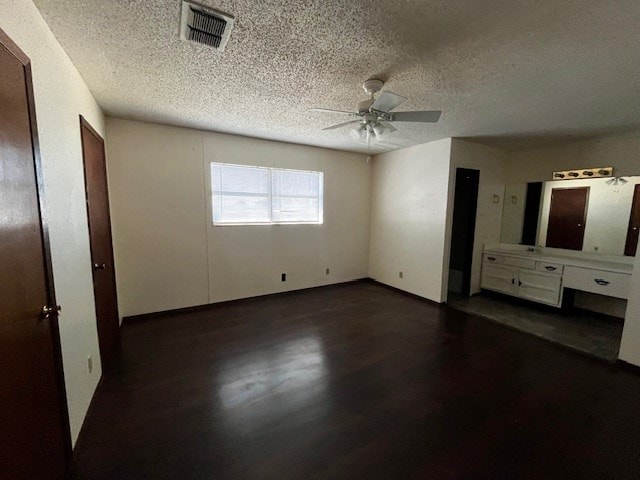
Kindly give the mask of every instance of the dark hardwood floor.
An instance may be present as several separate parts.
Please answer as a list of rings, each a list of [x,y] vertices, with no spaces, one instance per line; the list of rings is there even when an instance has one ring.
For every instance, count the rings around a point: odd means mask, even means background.
[[[75,465],[77,479],[479,479],[640,479],[640,376],[636,372],[599,361],[464,313],[429,303],[368,281],[217,305],[207,310],[166,315],[123,326],[122,348],[102,382],[76,448]]]

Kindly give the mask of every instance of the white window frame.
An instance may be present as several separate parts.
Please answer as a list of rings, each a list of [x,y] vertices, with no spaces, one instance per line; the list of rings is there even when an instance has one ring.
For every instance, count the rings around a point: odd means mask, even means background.
[[[219,162],[210,162],[209,177],[211,187],[210,192],[210,199],[211,203],[210,218],[214,227],[237,226],[293,225],[322,225],[324,222],[324,173],[320,171],[278,168],[253,165],[227,163]],[[223,167],[225,166],[251,168],[269,171],[269,195],[270,215],[271,221],[259,222],[216,222],[214,219],[214,192],[212,168],[214,165]],[[318,205],[318,221],[273,221],[274,212],[273,207],[273,180],[272,175],[274,171],[282,171],[304,173],[312,173],[318,175],[319,188]]]

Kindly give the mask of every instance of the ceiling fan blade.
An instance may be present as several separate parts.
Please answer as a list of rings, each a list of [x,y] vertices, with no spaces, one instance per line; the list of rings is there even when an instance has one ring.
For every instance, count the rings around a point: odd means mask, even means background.
[[[389,133],[392,133],[398,130],[390,123],[385,121],[381,121],[380,124],[387,130],[389,130]]]
[[[356,123],[360,123],[360,120],[354,120],[350,121],[327,127],[322,129],[323,130],[331,130],[339,128]]]
[[[438,121],[442,113],[441,111],[412,111],[408,112],[398,112],[391,114],[390,121],[407,122],[417,122],[434,123]]]
[[[379,111],[388,112],[392,110],[397,107],[406,100],[406,98],[391,92],[385,92],[387,91],[381,93],[371,106],[370,109]]]
[[[335,113],[339,114],[355,116],[357,114],[353,112],[351,112],[320,108],[311,108],[310,111],[320,112],[331,113]]]

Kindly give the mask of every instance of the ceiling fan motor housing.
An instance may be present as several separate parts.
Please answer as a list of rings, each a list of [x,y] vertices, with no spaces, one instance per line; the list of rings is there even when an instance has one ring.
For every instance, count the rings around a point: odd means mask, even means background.
[[[384,85],[384,82],[378,79],[370,79],[363,82],[363,88],[367,94],[374,94],[380,91]]]

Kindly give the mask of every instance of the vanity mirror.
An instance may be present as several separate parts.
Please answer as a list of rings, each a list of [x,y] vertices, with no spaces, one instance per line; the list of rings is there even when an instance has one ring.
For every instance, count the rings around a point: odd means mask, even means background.
[[[605,254],[635,256],[640,226],[640,175],[621,178],[590,178],[570,180],[558,180],[543,182],[510,184],[505,187],[501,236],[500,242]]]

